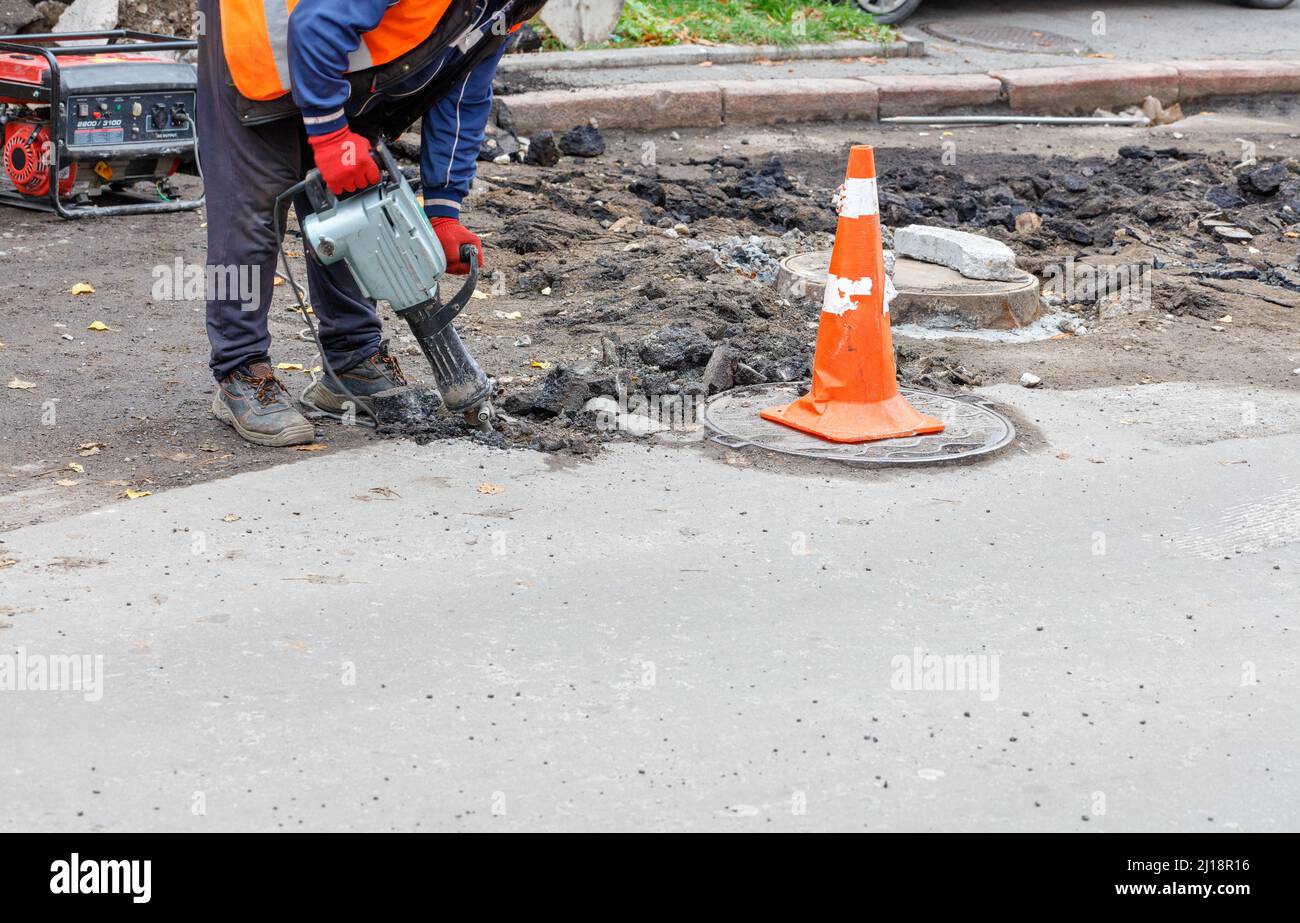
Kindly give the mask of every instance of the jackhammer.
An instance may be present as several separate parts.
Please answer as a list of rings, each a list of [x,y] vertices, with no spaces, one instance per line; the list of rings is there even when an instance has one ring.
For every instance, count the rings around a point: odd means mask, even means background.
[[[471,267],[466,283],[446,304],[440,302],[438,282],[448,267],[446,255],[412,188],[382,140],[374,145],[382,177],[378,184],[340,199],[330,192],[316,169],[277,197],[275,213],[277,226],[282,202],[304,192],[312,212],[299,217],[304,240],[314,257],[322,264],[344,263],[366,297],[386,301],[409,325],[431,367],[442,405],[480,430],[490,430],[494,412],[490,402],[491,382],[466,349],[453,324],[476,290],[479,270],[476,247],[467,244],[461,248],[460,259]],[[411,389],[397,389],[374,396],[376,424],[426,412],[428,402],[416,399]],[[336,389],[360,406],[332,369],[281,246],[281,254],[287,276],[321,354],[323,372]]]

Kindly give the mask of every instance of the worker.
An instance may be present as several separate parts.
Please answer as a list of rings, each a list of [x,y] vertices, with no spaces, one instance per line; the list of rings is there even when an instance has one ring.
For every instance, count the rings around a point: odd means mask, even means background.
[[[380,179],[371,144],[381,135],[392,137],[422,118],[420,170],[425,211],[448,259],[448,272],[464,275],[470,267],[460,259],[462,245],[473,244],[482,260],[481,239],[460,223],[461,204],[471,185],[492,102],[492,80],[511,32],[545,5],[542,0],[302,0],[199,0],[199,89],[197,117],[200,162],[206,186],[209,279],[238,272],[255,283],[255,299],[246,303],[219,291],[208,292],[206,323],[211,349],[210,367],[217,381],[211,412],[250,442],[271,447],[313,442],[314,428],[293,403],[270,358],[268,321],[277,261],[275,198],[314,166],[335,195],[368,187]],[[368,410],[370,396],[406,382],[382,335],[380,316],[342,264],[324,265],[307,258],[308,294],[319,323],[325,358],[351,394]],[[361,411],[319,379],[301,395],[305,405],[343,418]],[[302,195],[293,201],[299,219],[311,209]]]

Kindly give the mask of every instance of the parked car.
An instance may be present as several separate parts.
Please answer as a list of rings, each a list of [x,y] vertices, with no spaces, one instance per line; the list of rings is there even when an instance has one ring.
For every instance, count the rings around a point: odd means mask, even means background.
[[[871,14],[877,23],[894,24],[901,22],[913,14],[921,4],[921,0],[856,0],[858,6]],[[1264,9],[1280,9],[1291,5],[1294,0],[1233,0],[1241,6]]]
[[[920,5],[921,0],[856,0],[857,4],[872,15],[876,22],[886,24],[897,24],[913,14]]]

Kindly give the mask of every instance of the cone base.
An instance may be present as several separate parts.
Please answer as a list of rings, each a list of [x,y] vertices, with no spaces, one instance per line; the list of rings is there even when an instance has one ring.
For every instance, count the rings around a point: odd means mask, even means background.
[[[762,418],[832,442],[843,443],[859,443],[943,432],[944,425],[941,421],[919,412],[899,394],[885,400],[868,404],[835,402],[818,408],[809,394],[789,404],[760,411]]]

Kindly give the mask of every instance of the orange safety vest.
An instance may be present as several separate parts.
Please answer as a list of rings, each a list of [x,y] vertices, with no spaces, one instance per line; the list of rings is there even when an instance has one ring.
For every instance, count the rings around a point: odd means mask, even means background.
[[[291,91],[288,49],[288,20],[299,0],[220,0],[221,31],[227,64],[236,87],[245,98],[261,101],[276,99]],[[431,36],[452,0],[399,0],[385,12],[376,29],[363,34],[361,45],[349,56],[348,73],[386,64],[412,50]]]

